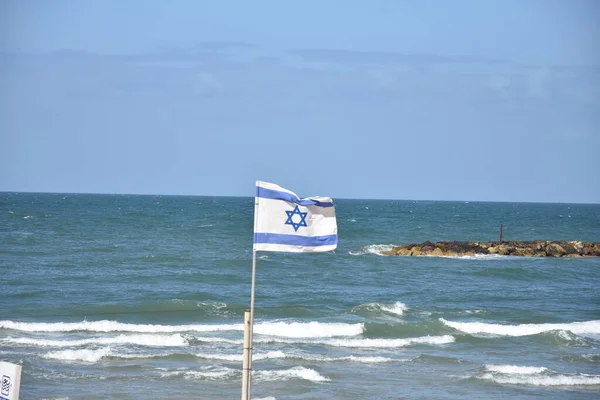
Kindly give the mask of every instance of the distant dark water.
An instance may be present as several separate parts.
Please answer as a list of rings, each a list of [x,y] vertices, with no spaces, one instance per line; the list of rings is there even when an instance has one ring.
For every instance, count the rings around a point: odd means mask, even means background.
[[[392,245],[429,240],[496,240],[502,222],[505,240],[571,240],[600,241],[600,205],[360,200],[336,200],[340,242],[337,252],[326,254],[259,253],[257,278],[253,397],[282,399],[511,398],[587,399],[600,397],[600,260],[487,257],[455,258],[423,257],[382,257],[375,253]],[[21,398],[219,399],[240,397],[243,310],[249,306],[253,211],[253,198],[0,193],[0,359],[23,364]]]

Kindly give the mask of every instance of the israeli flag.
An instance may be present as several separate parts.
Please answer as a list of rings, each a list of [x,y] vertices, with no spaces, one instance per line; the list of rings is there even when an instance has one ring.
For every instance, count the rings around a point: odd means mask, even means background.
[[[275,184],[257,181],[256,188],[254,234],[254,251],[308,252],[324,252],[336,249],[338,239],[334,204],[331,198],[325,197],[310,197],[301,199],[294,193]]]

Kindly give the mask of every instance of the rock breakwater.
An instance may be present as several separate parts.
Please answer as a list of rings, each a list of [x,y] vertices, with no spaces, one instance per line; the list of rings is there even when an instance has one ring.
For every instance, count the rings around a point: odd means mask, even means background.
[[[498,254],[496,255],[535,257],[600,257],[600,242],[562,241],[549,241],[537,240],[535,241],[517,241],[487,242],[443,241],[434,243],[429,241],[419,244],[410,244],[393,247],[392,250],[380,252],[384,255],[419,256],[468,256]]]

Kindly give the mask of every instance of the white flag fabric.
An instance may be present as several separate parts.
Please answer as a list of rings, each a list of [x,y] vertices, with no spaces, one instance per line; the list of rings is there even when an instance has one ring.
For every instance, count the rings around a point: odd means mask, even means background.
[[[308,252],[322,252],[334,250],[337,246],[338,239],[334,204],[331,198],[325,197],[310,197],[301,199],[294,193],[275,184],[257,181],[256,188],[254,234],[254,251]]]

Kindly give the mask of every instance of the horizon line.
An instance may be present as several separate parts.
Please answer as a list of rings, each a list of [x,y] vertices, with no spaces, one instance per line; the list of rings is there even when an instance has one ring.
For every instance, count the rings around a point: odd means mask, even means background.
[[[0,190],[0,194],[44,194],[67,195],[96,195],[119,196],[158,196],[181,197],[221,197],[244,198],[253,198],[253,195],[222,195],[200,194],[177,194],[145,193],[97,192],[60,192],[38,191],[18,191]],[[333,200],[361,200],[384,201],[405,201],[428,202],[460,202],[467,203],[471,202],[486,203],[515,203],[538,204],[567,204],[590,205],[600,205],[600,203],[580,202],[548,201],[531,201],[521,200],[517,201],[501,200],[483,200],[453,199],[412,199],[376,198],[362,197],[360,198],[338,197],[333,196]]]

